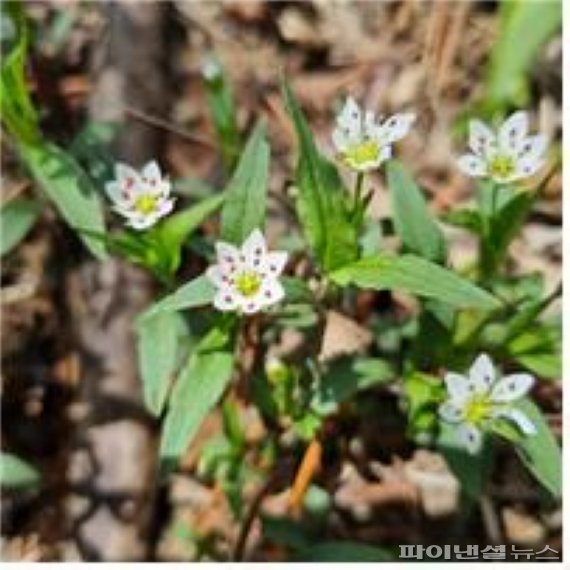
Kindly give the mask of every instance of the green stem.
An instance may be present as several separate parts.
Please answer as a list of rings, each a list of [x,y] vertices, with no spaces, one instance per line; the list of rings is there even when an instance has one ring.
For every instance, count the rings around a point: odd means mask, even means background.
[[[357,213],[361,203],[362,199],[362,193],[364,178],[364,172],[358,172],[356,178],[354,195],[353,210],[353,215]]]
[[[491,190],[491,197],[490,210],[486,219],[484,235],[480,239],[480,271],[482,280],[487,281],[492,278],[496,270],[497,261],[492,241],[493,231],[497,209],[497,205],[499,186],[493,183]],[[489,191],[483,187],[480,191]]]

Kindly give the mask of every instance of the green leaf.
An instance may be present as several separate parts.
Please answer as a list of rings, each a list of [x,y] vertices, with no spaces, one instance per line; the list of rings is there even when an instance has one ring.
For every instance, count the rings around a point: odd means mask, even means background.
[[[216,195],[205,199],[192,206],[169,217],[162,222],[157,228],[157,233],[158,239],[162,245],[164,257],[169,258],[168,269],[170,273],[174,273],[179,267],[181,256],[181,248],[192,232],[202,224],[205,219],[221,207],[224,200],[224,195]]]
[[[137,342],[137,352],[141,377],[143,385],[143,394],[145,405],[154,415],[159,416],[164,406],[172,378],[176,370],[178,362],[178,351],[179,341],[183,327],[180,317],[177,313],[167,312],[158,312],[154,316],[138,321],[136,329],[138,337]]]
[[[466,229],[477,235],[482,235],[484,231],[484,224],[479,212],[475,210],[463,209],[458,210],[452,210],[446,213],[442,217],[442,221],[447,224]]]
[[[95,184],[104,187],[105,183],[114,178],[114,171],[116,158],[113,151],[112,144],[121,127],[120,123],[96,121],[87,123],[72,140],[68,150],[88,174]]]
[[[388,185],[391,193],[393,216],[396,230],[401,239],[405,249],[435,262],[444,262],[447,256],[446,243],[443,234],[429,210],[421,191],[403,165],[397,161],[391,160],[387,166]]]
[[[426,433],[433,431],[438,421],[436,409],[437,405],[443,399],[444,390],[443,386],[439,378],[418,372],[412,372],[405,376],[403,386],[405,397],[408,420],[408,434],[414,439],[417,435],[422,436]]]
[[[541,378],[556,380],[561,379],[563,370],[561,356],[560,354],[555,354],[551,352],[545,352],[541,353],[532,353],[520,355],[514,355],[513,358],[515,361]]]
[[[314,302],[314,295],[306,282],[302,279],[291,277],[281,277],[280,281],[285,291],[287,303],[293,303]]]
[[[141,319],[146,319],[161,312],[173,312],[203,306],[211,303],[214,296],[214,288],[209,280],[206,276],[202,275],[187,283],[181,287],[174,293],[165,297],[153,305],[142,315]]]
[[[160,445],[160,455],[164,468],[168,470],[174,467],[182,453],[187,449],[206,416],[216,404],[222,395],[231,377],[233,369],[233,355],[230,345],[230,335],[228,330],[216,328],[206,335],[192,353],[187,363],[178,378],[170,399],[170,403],[164,425]]]
[[[264,123],[260,121],[255,128],[247,143],[233,175],[225,191],[225,200],[221,215],[221,239],[240,246],[256,227],[263,231],[264,225],[268,179],[270,150],[266,139]]]
[[[528,81],[531,68],[535,61],[541,47],[561,28],[562,12],[561,2],[556,1],[538,2],[519,0],[501,3],[500,25],[488,67],[485,94],[485,103],[489,110],[502,109],[510,105],[524,107],[529,101]]]
[[[331,276],[332,280],[342,286],[352,283],[362,288],[369,288],[378,290],[387,289],[401,290],[416,295],[436,299],[453,306],[463,308],[496,309],[500,303],[489,293],[449,270],[412,254],[397,256],[382,254],[376,256],[364,258],[354,263],[337,270]]]
[[[540,409],[529,399],[524,399],[516,404],[517,408],[527,415],[534,425],[537,431],[535,436],[522,436],[512,439],[516,446],[517,452],[525,465],[538,481],[555,497],[560,497],[562,492],[562,463],[561,450]],[[509,431],[500,431],[501,435],[509,437]]]
[[[20,150],[22,158],[30,170],[34,178],[52,201],[68,224],[73,228],[77,228],[104,233],[105,229],[101,202],[89,178],[73,158],[63,150],[52,144],[46,143],[33,146],[21,146]],[[83,240],[88,248],[97,257],[102,259],[105,255],[105,249],[103,243],[99,240],[82,234]]]
[[[241,142],[237,122],[236,106],[231,88],[220,62],[214,54],[207,54],[202,66],[202,74],[205,80],[207,100],[212,120],[221,148],[222,158],[226,169],[231,170],[239,153]]]
[[[41,136],[39,131],[38,118],[29,94],[25,74],[28,39],[28,33],[22,3],[10,2],[2,6],[2,18],[7,16],[16,28],[16,43],[3,61],[0,77],[0,89],[1,115],[2,121],[6,126],[9,133],[20,143],[34,143],[39,140]]]
[[[10,453],[0,452],[0,486],[8,488],[22,488],[35,486],[40,482],[41,478],[39,473],[36,469],[26,462],[18,457]]]
[[[393,561],[397,558],[392,552],[387,549],[361,543],[350,541],[329,541],[331,542],[313,543],[308,547],[298,552],[295,557],[295,561],[310,562],[349,562],[353,563],[362,562],[380,562]]]
[[[502,264],[512,239],[516,236],[533,205],[536,194],[529,192],[520,191],[512,187],[500,186],[490,181],[481,181],[478,186],[478,193],[479,213],[481,220],[482,229],[480,233],[482,242],[481,247],[481,263],[487,275],[493,275]]]
[[[358,256],[359,245],[357,228],[351,223],[344,189],[336,168],[318,153],[311,133],[300,108],[287,83],[283,81],[283,94],[288,111],[293,120],[298,137],[299,157],[296,172],[296,181],[298,188],[297,210],[308,241],[325,271],[329,272],[355,260]]]
[[[334,412],[341,403],[348,400],[358,392],[380,384],[383,384],[395,379],[395,372],[390,364],[385,360],[377,358],[343,358],[332,362],[327,370],[320,380],[312,399],[311,408],[320,415],[327,415]]]
[[[14,199],[3,205],[0,211],[0,224],[1,232],[0,255],[4,255],[16,246],[26,235],[34,225],[40,213],[41,209],[40,204],[34,200],[24,199]]]
[[[482,494],[486,483],[491,473],[493,465],[493,448],[486,439],[479,454],[470,454],[458,441],[456,435],[457,427],[446,422],[441,422],[437,444],[448,465],[460,483],[462,490],[471,501],[478,501]]]

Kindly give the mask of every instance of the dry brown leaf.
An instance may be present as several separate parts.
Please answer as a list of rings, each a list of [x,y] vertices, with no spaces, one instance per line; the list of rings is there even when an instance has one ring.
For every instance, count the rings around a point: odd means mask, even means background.
[[[320,361],[325,361],[341,355],[348,355],[360,352],[367,348],[372,341],[373,337],[371,332],[358,324],[353,320],[338,312],[331,310],[326,313],[326,323],[320,352],[318,357]]]

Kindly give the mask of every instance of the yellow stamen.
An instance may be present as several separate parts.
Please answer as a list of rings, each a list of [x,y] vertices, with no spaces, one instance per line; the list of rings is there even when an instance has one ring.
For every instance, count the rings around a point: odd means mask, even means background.
[[[252,271],[244,271],[238,275],[235,279],[235,286],[239,293],[245,297],[251,297],[255,295],[259,290],[262,284],[262,280],[260,276],[256,273]]]
[[[488,166],[489,174],[492,176],[499,178],[505,178],[510,176],[514,173],[515,169],[515,164],[514,160],[510,157],[505,155],[495,155],[490,161]]]
[[[344,161],[352,168],[357,168],[362,166],[367,163],[377,160],[380,151],[380,147],[376,141],[368,139],[347,149],[343,156]]]
[[[464,411],[465,420],[470,423],[476,425],[480,423],[489,417],[492,405],[491,401],[487,395],[474,395],[466,405]]]
[[[157,196],[150,194],[144,194],[137,197],[134,204],[134,209],[141,214],[146,215],[150,214],[156,211],[157,203]]]

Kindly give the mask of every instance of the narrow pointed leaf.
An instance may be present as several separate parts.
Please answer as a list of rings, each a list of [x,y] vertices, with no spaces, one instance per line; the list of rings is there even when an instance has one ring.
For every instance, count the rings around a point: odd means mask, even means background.
[[[213,329],[200,343],[192,353],[186,365],[180,374],[170,399],[170,404],[163,429],[160,447],[160,455],[163,466],[167,470],[172,468],[189,445],[206,416],[216,404],[222,395],[231,377],[233,368],[233,355],[230,345],[230,336],[227,331]]]
[[[155,415],[160,415],[166,400],[171,381],[176,370],[178,362],[178,346],[183,326],[180,315],[173,312],[160,312],[149,318],[140,320],[137,324],[137,351],[139,366],[143,387],[143,394],[145,405]]]
[[[153,305],[143,314],[142,319],[149,318],[161,312],[168,312],[179,311],[209,304],[212,300],[214,295],[214,288],[208,278],[202,275],[180,287],[177,291],[169,295]]]
[[[266,139],[264,122],[259,122],[255,128],[248,141],[234,173],[225,191],[225,200],[221,215],[221,238],[226,241],[238,245],[242,243],[255,228],[263,230],[265,217],[269,164],[269,146]]]
[[[449,270],[415,255],[409,254],[398,256],[385,254],[365,258],[340,269],[331,274],[332,280],[342,286],[352,283],[362,288],[399,290],[423,297],[436,299],[453,306],[460,308],[496,309],[499,305],[499,301],[488,292]]]
[[[388,185],[390,189],[394,222],[395,228],[402,241],[404,248],[411,253],[415,253],[435,262],[444,262],[447,256],[445,238],[434,217],[429,211],[426,201],[421,191],[403,165],[397,161],[393,160],[388,163],[387,168]]]
[[[1,240],[0,245],[0,255],[4,255],[12,249],[23,239],[33,226],[37,219],[41,211],[40,204],[35,201],[27,199],[16,199],[2,206],[0,213]]]
[[[308,241],[326,273],[357,259],[359,246],[357,230],[351,222],[346,204],[346,197],[341,180],[335,167],[318,153],[311,133],[300,108],[289,86],[284,81],[283,88],[285,102],[294,124],[298,139],[299,155],[296,172],[296,181],[298,188],[297,210]]]
[[[32,146],[22,146],[20,150],[22,158],[30,170],[34,178],[47,195],[70,226],[103,233],[105,230],[101,200],[88,177],[72,156],[56,146],[48,143],[43,143]],[[82,239],[91,252],[97,257],[101,258],[105,257],[105,248],[102,241],[82,234]]]

